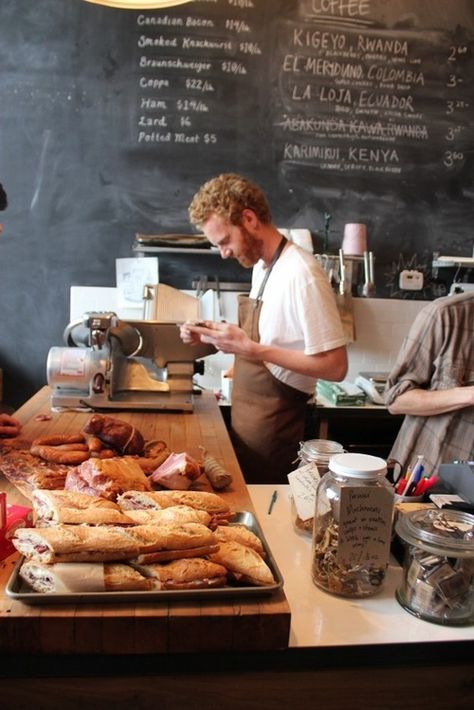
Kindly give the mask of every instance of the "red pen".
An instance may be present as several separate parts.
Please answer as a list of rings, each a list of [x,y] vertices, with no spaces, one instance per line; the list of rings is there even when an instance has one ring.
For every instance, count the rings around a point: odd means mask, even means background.
[[[422,478],[417,484],[413,491],[412,495],[415,496],[419,496],[423,494],[425,489],[426,484],[428,480],[427,478]]]
[[[404,478],[401,478],[398,482],[395,491],[397,495],[403,495],[403,493],[406,487],[408,480]]]
[[[423,493],[424,493],[437,483],[439,481],[439,477],[435,475],[430,476],[427,480],[426,478],[424,489],[423,487]]]

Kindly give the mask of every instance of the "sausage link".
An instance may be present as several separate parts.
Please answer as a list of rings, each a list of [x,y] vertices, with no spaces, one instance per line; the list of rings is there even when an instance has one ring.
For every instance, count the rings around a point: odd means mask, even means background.
[[[78,465],[85,461],[89,458],[89,451],[65,450],[58,446],[44,445],[32,445],[30,449],[31,453],[49,462],[70,465]]]
[[[85,440],[86,438],[86,443],[91,454],[91,456],[98,455],[103,448],[103,444],[101,439],[96,436],[92,435],[87,435],[86,433]]]
[[[65,434],[55,434],[39,437],[32,441],[32,446],[57,446],[65,444],[75,444],[84,443],[85,439],[83,434],[78,433],[76,434],[67,435]]]

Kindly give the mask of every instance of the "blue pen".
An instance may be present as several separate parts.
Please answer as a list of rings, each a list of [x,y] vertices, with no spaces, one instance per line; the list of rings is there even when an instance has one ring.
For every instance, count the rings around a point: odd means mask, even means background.
[[[424,469],[422,462],[424,458],[423,454],[417,456],[417,461],[414,467],[409,483],[406,488],[404,495],[411,495],[422,476]]]

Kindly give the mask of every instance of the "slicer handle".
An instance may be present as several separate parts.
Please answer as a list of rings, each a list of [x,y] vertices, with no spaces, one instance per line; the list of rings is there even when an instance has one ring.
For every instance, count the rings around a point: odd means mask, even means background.
[[[92,380],[92,390],[95,394],[99,394],[104,392],[105,386],[105,376],[101,373],[96,373]]]

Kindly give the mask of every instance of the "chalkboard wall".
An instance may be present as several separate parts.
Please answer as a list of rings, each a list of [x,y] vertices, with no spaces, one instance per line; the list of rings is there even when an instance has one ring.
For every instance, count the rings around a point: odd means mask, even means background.
[[[0,216],[5,228],[0,240],[0,366],[4,370],[6,402],[18,406],[46,381],[45,364],[49,347],[59,344],[69,316],[69,286],[115,286],[115,257],[131,256],[134,234],[190,233],[186,207],[200,183],[221,171],[239,171],[261,184],[270,198],[275,224],[311,228],[318,247],[326,213],[332,215],[329,250],[338,249],[346,222],[364,222],[368,225],[369,247],[375,252],[377,296],[401,298],[397,277],[402,268],[420,268],[426,276],[426,288],[415,297],[430,298],[437,294],[431,272],[432,253],[471,256],[473,240],[474,112],[474,2],[465,0],[202,0],[175,9],[141,12],[108,9],[76,0],[1,0],[0,11],[0,180],[8,191],[9,208]],[[239,281],[248,281],[248,273],[213,256],[160,255],[160,280],[185,289],[202,273]]]

